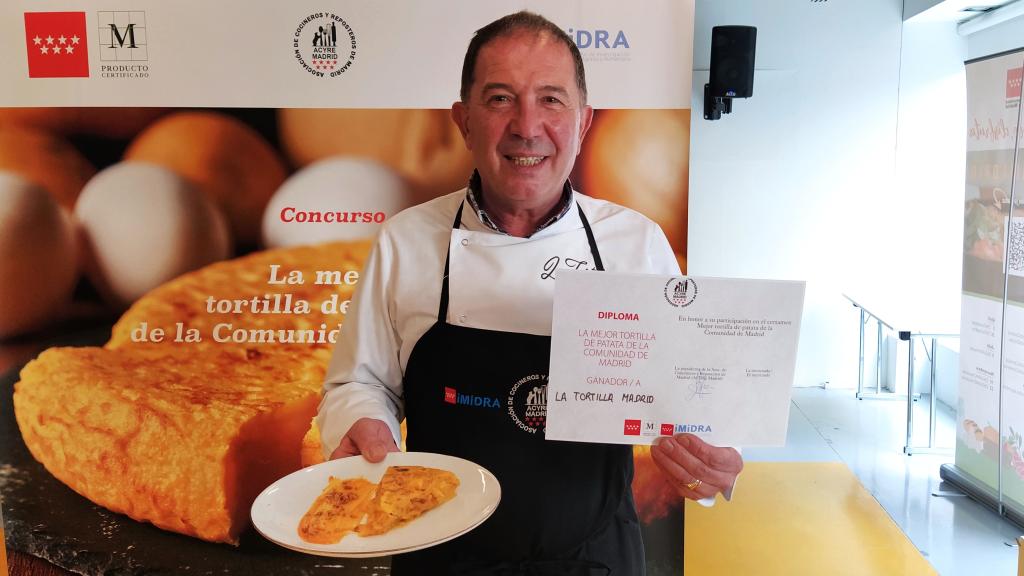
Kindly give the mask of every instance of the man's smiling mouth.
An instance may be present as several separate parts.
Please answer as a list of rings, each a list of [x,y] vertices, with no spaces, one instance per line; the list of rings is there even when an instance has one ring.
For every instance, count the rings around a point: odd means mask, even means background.
[[[547,156],[506,156],[514,165],[522,167],[528,167],[535,166],[543,161]]]

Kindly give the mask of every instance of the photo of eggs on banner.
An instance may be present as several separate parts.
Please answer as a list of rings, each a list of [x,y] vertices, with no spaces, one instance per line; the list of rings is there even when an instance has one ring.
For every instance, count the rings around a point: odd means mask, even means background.
[[[0,108],[0,299],[0,343],[35,333],[76,318],[119,313],[152,289],[187,272],[257,250],[372,238],[384,223],[402,209],[466,187],[473,161],[447,109],[167,109],[145,108]],[[570,178],[578,191],[634,208],[662,225],[685,270],[686,213],[689,110],[602,110],[595,113],[594,124]]]

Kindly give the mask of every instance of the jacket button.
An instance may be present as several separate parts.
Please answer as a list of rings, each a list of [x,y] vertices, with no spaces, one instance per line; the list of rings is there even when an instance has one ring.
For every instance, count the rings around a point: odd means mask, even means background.
[[[458,317],[459,322],[464,324],[465,322],[466,324],[467,316],[464,314],[463,314]]]
[[[469,240],[465,238],[461,240],[461,245],[464,246],[468,246],[470,242],[469,241]]]

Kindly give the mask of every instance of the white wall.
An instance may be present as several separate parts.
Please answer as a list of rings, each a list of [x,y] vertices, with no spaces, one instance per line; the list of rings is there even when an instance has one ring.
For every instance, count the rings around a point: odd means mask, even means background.
[[[966,150],[966,82],[963,62],[967,59],[967,40],[957,34],[955,21],[939,22],[912,18],[904,23],[898,125],[896,186],[892,204],[905,223],[892,232],[894,244],[906,248],[906,256],[893,261],[895,268],[886,272],[896,285],[912,287],[918,297],[908,300],[906,314],[930,324],[935,331],[959,333],[963,239],[963,212]],[[940,354],[937,367],[939,400],[956,407],[958,364],[955,355]],[[930,367],[926,365],[917,367],[924,381],[915,382],[915,389],[923,393]],[[926,362],[925,342],[918,342],[919,362]],[[958,349],[954,340],[939,350]]]
[[[963,216],[965,96],[963,62],[967,56],[967,41],[956,34],[954,22],[902,20],[904,6],[900,0],[812,3],[804,1],[700,0],[696,3],[688,272],[697,275],[805,279],[808,287],[795,385],[856,386],[858,312],[842,295],[849,294],[898,328],[922,332],[957,332],[959,327]],[[758,26],[754,97],[734,102],[733,113],[713,123],[702,119],[703,85],[708,79],[711,28],[724,23]],[[906,350],[896,369],[897,388],[905,390]],[[939,391],[953,403],[954,389]],[[955,361],[939,369],[957,371]]]
[[[1018,17],[985,30],[974,33],[968,37],[968,58],[974,59],[1024,47],[1024,17]]]
[[[802,0],[697,0],[695,17],[694,80],[688,251],[688,272],[695,275],[805,279],[808,287],[795,385],[855,386],[857,371],[857,313],[840,294],[867,282],[886,282],[877,273],[878,263],[902,248],[891,246],[886,239],[897,218],[889,209],[894,179],[902,0],[876,0],[812,3]],[[710,55],[711,28],[724,23],[758,26],[757,61],[753,98],[734,102],[733,113],[715,122],[704,121],[700,114]]]

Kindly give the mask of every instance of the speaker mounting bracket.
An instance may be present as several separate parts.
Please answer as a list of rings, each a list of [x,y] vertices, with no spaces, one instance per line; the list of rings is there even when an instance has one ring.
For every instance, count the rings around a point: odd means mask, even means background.
[[[719,120],[722,114],[729,114],[732,110],[732,98],[724,97],[715,97],[711,95],[710,83],[704,84],[704,119],[709,120]]]

